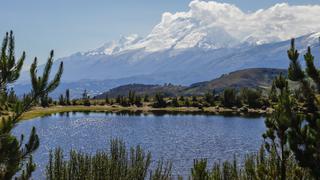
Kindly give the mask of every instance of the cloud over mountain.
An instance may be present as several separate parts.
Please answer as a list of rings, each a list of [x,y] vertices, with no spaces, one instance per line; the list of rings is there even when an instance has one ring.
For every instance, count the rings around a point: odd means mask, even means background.
[[[250,12],[244,12],[234,5],[223,3],[194,0],[189,5],[190,9],[186,12],[164,13],[161,20],[146,37],[140,37],[133,35],[108,43],[97,49],[82,53],[77,53],[59,60],[53,65],[57,68],[59,61],[64,61],[65,68],[69,70],[64,73],[63,81],[72,82],[81,80],[96,81],[109,80],[118,85],[129,83],[171,83],[187,85],[197,82],[212,79],[233,71],[248,68],[287,68],[289,63],[286,52],[290,44],[290,38],[295,37],[297,46],[302,55],[305,48],[309,46],[315,49],[319,47],[320,25],[317,20],[320,15],[320,5],[308,6],[292,6],[284,3],[275,5],[267,9]],[[320,57],[319,51],[315,51],[315,58]],[[108,87],[104,85],[101,89]]]
[[[207,2],[205,1],[194,0],[189,5],[190,10],[186,12],[168,13],[170,12],[163,13],[161,22],[155,26],[151,33],[147,37],[135,44],[127,47],[131,49],[143,48],[148,51],[156,51],[164,49],[175,48],[175,49],[188,48],[196,46],[203,48],[212,48],[216,49],[222,47],[229,47],[244,42],[248,42],[254,44],[263,44],[272,42],[281,41],[311,33],[320,31],[320,24],[317,17],[320,17],[320,5],[307,5],[295,6],[285,3],[277,4],[267,9],[261,9],[254,12],[245,12],[234,5],[212,1]]]

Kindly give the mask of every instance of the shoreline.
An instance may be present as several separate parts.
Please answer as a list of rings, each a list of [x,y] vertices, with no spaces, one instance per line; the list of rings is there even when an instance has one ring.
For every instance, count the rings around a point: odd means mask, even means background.
[[[177,107],[157,108],[153,108],[148,106],[138,107],[133,106],[129,107],[117,106],[82,106],[54,106],[46,108],[36,107],[29,111],[24,114],[21,118],[21,120],[30,120],[36,118],[58,113],[77,112],[102,112],[119,113],[123,112],[124,113],[132,113],[155,114],[159,113],[166,114],[189,114],[220,115],[233,116],[250,117],[254,117],[264,116],[273,111],[268,108],[267,110],[257,109],[248,109],[248,111],[243,111],[239,108],[235,108],[209,107],[200,109],[195,107]]]

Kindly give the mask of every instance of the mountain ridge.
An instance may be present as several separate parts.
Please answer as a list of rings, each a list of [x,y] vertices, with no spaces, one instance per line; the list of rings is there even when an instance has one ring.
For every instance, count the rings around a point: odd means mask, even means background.
[[[221,75],[221,77],[208,81],[200,82],[186,86],[177,85],[169,84],[160,85],[154,84],[129,84],[110,89],[111,90],[94,97],[100,99],[105,98],[106,96],[114,98],[120,95],[123,96],[127,96],[130,91],[134,91],[138,95],[148,95],[153,96],[157,93],[161,93],[167,96],[184,96],[203,95],[208,92],[214,91],[219,92],[226,88],[234,88],[238,89],[243,88],[257,88],[266,89],[270,87],[274,78],[281,74],[286,75],[287,70],[283,69],[261,68],[250,68],[252,69],[247,69],[235,71],[228,74]]]

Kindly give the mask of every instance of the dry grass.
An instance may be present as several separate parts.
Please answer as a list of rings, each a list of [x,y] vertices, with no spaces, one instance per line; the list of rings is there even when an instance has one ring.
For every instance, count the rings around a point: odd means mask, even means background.
[[[34,108],[30,111],[25,113],[21,118],[23,120],[27,120],[52,114],[56,113],[71,112],[111,112],[130,111],[134,112],[139,111],[145,113],[159,112],[178,113],[200,113],[221,114],[225,114],[242,115],[246,115],[239,112],[239,109],[229,109],[218,107],[213,107],[205,108],[201,109],[193,107],[177,107],[157,108],[153,108],[149,106],[137,107],[133,106],[129,107],[115,106],[82,106],[53,106],[48,108],[44,108],[38,107]],[[249,114],[257,114],[264,115],[267,111],[257,110],[249,110]]]

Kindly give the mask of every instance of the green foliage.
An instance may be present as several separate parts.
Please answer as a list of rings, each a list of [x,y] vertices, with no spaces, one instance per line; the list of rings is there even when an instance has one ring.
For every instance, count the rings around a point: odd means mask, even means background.
[[[262,105],[261,98],[262,96],[261,91],[248,88],[242,88],[240,92],[240,96],[243,101],[243,103],[248,105],[251,108],[260,108]]]
[[[58,180],[84,179],[88,179],[127,180],[135,179],[140,180],[146,179],[151,161],[151,154],[143,151],[140,146],[133,148],[128,152],[124,143],[119,140],[111,140],[110,151],[102,151],[98,152],[94,155],[91,155],[77,152],[73,150],[70,153],[69,160],[65,160],[61,149],[57,149],[53,152],[50,152],[49,161],[46,170],[46,178],[50,180],[60,179]],[[156,180],[166,180],[171,179],[171,164],[169,163],[164,164],[161,160],[153,173],[152,171],[149,179]]]
[[[142,99],[140,96],[136,96],[135,98],[134,105],[136,105],[138,107],[142,107],[143,106]]]
[[[201,160],[194,160],[194,164],[192,169],[191,170],[191,175],[193,180],[209,180],[209,172],[207,170],[207,160],[203,159]]]
[[[158,164],[155,170],[150,172],[150,180],[171,180],[172,178],[172,163],[170,162],[164,163],[163,160],[160,160],[158,163]]]
[[[271,102],[276,102],[277,100],[277,89],[274,81],[273,81],[269,94],[269,100],[271,100]]]
[[[84,90],[84,94],[83,92],[82,97],[83,105],[86,106],[91,106],[90,98],[87,92],[87,90]]]
[[[134,91],[129,91],[128,98],[124,97],[125,96],[118,95],[116,99],[116,103],[122,106],[126,107],[130,106],[134,106],[134,105],[138,107],[141,107],[143,105],[142,100],[142,98],[141,97],[136,95]]]
[[[65,99],[63,95],[61,94],[59,97],[59,105],[63,106],[67,104],[65,104]]]
[[[180,105],[177,97],[174,97],[173,99],[172,97],[171,106],[175,107],[179,107]]]
[[[146,94],[144,97],[144,102],[150,102],[149,96]]]
[[[211,93],[207,92],[204,97],[205,102],[206,102],[211,106],[215,105],[215,99],[214,95],[215,97],[215,92]]]
[[[65,95],[66,106],[67,105],[71,105],[70,96],[70,91],[71,90],[67,89]]]
[[[105,98],[105,104],[110,104],[110,101],[108,95],[106,95]]]
[[[302,69],[301,68],[299,61],[298,62],[299,55],[298,51],[295,48],[295,42],[293,38],[291,42],[291,47],[287,52],[289,58],[291,62],[290,63],[288,71],[288,76],[290,79],[291,80],[295,81],[299,81],[305,78],[305,75]]]
[[[267,118],[265,122],[267,129],[266,133],[262,134],[265,140],[265,144],[266,148],[269,153],[276,152],[275,160],[279,162],[280,165],[279,170],[281,175],[280,179],[285,180],[287,176],[286,172],[288,164],[287,166],[288,159],[291,154],[290,149],[288,145],[288,140],[289,136],[288,135],[291,122],[297,116],[293,111],[293,107],[295,106],[294,102],[290,97],[290,93],[287,81],[280,74],[279,78],[276,78],[274,83],[276,87],[280,92],[280,94],[278,97],[278,102],[273,113],[269,116]]]
[[[40,98],[40,105],[43,107],[49,107],[49,104],[52,103],[52,98],[51,100],[48,96],[48,94],[46,94]]]
[[[36,58],[30,68],[30,72],[32,83],[32,91],[21,99],[12,100],[15,95],[13,91],[10,92],[11,100],[8,102],[6,88],[7,90],[8,85],[16,81],[19,77],[20,73],[25,57],[25,53],[24,52],[18,62],[15,62],[14,47],[14,38],[11,31],[9,36],[8,32],[3,41],[0,58],[0,67],[1,71],[0,80],[0,103],[1,101],[0,107],[10,104],[10,108],[5,109],[10,112],[9,117],[2,117],[2,125],[0,128],[0,179],[11,179],[15,176],[17,172],[21,171],[21,175],[17,175],[17,179],[26,179],[30,178],[32,173],[35,169],[35,165],[32,160],[32,153],[39,147],[39,139],[36,133],[36,129],[33,127],[28,140],[24,142],[24,137],[22,134],[19,141],[11,132],[13,128],[16,126],[19,121],[22,114],[27,111],[42,98],[52,91],[58,86],[63,70],[63,64],[61,63],[57,73],[51,82],[49,80],[49,76],[53,60],[53,51],[51,51],[50,56],[44,69],[43,76],[37,77],[37,62]]]
[[[226,107],[230,107],[228,108],[239,105],[239,100],[238,102],[237,94],[236,90],[232,88],[233,89],[229,88],[225,88],[227,89],[224,89],[222,96],[222,104]]]
[[[7,85],[13,83],[19,78],[20,74],[25,58],[25,52],[23,52],[21,56],[16,63],[15,52],[15,42],[14,38],[13,33],[11,30],[10,33],[6,33],[5,37],[3,40],[0,57],[0,86],[1,92],[6,91]]]
[[[53,61],[54,51],[52,50],[45,66],[42,76],[37,76],[37,58],[35,58],[30,68],[30,73],[32,85],[32,96],[35,97],[40,98],[48,94],[58,87],[63,71],[63,63],[61,62],[57,72],[54,77],[52,81],[49,82],[49,77],[53,63]]]
[[[153,107],[156,108],[163,108],[167,107],[167,103],[164,99],[163,95],[162,95],[159,93],[158,92],[155,96],[155,102],[153,103]],[[181,98],[180,99],[181,101]]]
[[[243,165],[239,166],[235,157],[233,161],[216,162],[208,171],[207,160],[204,159],[200,160],[195,160],[193,168],[191,170],[191,179],[208,180],[249,180],[247,179],[256,180],[272,180],[281,178],[281,172],[279,167],[279,163],[277,160],[275,151],[271,151],[269,155],[265,155],[265,149],[262,147],[258,153],[253,153],[246,156],[244,160]],[[293,157],[292,156],[287,159],[287,165],[288,167],[285,172],[287,176],[287,179],[311,180],[313,179],[307,171],[298,166]]]
[[[316,96],[317,92],[311,87],[308,76],[310,77],[316,85],[319,91],[320,84],[319,77],[319,70],[315,68],[314,62],[314,58],[311,52],[311,48],[309,47],[307,52],[304,56],[307,68],[306,69],[306,73],[304,73],[298,61],[299,54],[295,48],[294,40],[292,40],[291,47],[288,51],[288,56],[290,60],[289,73],[289,79],[296,82],[300,84],[300,88],[302,91],[302,100],[306,106],[306,109],[304,109],[304,115],[299,114],[299,112],[296,112],[296,117],[291,118],[291,124],[289,134],[289,141],[290,147],[300,165],[303,167],[309,168],[314,176],[315,177],[320,177],[320,116],[319,111],[320,103]]]

